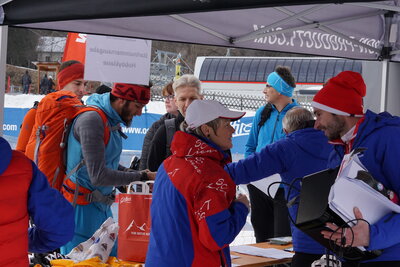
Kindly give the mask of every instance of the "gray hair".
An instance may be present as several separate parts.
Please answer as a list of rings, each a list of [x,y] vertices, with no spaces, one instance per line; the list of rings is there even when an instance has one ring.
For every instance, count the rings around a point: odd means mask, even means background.
[[[294,107],[287,112],[282,121],[283,127],[288,133],[298,130],[306,128],[310,126],[310,121],[314,120],[313,114],[308,110],[306,108],[300,107]]]
[[[198,93],[201,94],[202,94],[201,85],[201,83],[199,79],[195,76],[191,74],[185,74],[175,81],[174,82],[172,86],[173,89],[175,94],[176,94],[177,88],[185,86],[186,87],[194,87],[198,89]]]
[[[197,135],[201,136],[205,138],[209,138],[208,137],[204,135],[204,134],[201,130],[201,126],[198,127],[194,129],[190,129],[187,124],[186,121],[183,121],[180,126],[180,130],[185,132],[188,133],[193,133]],[[217,118],[213,120],[204,124],[208,125],[210,127],[211,127],[215,133],[220,125],[222,118]]]

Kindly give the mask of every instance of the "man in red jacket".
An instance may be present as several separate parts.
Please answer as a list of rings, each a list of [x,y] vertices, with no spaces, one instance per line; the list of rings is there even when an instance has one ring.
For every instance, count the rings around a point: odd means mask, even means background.
[[[0,266],[25,267],[29,265],[28,260],[28,252],[41,253],[48,252],[58,248],[67,242],[72,238],[74,231],[74,221],[73,208],[57,190],[51,188],[48,183],[47,178],[38,169],[35,164],[22,153],[12,149],[6,140],[0,137],[0,209],[1,213],[0,220],[0,260]],[[30,217],[34,225],[28,229],[29,225],[29,219]]]

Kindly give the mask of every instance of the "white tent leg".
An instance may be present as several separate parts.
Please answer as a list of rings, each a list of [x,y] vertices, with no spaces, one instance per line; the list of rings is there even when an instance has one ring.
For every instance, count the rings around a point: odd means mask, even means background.
[[[4,112],[4,102],[5,88],[6,66],[7,46],[8,30],[8,26],[0,26],[0,127],[0,136],[3,136],[3,132]]]
[[[381,88],[380,107],[380,112],[386,111],[387,109],[387,100],[388,82],[388,75],[389,61],[388,59],[384,59],[382,62],[382,73]]]

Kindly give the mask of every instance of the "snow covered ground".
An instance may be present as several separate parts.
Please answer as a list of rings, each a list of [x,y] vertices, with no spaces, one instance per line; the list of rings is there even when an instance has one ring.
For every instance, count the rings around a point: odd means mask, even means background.
[[[5,94],[5,108],[29,108],[33,106],[34,101],[40,101],[45,95],[35,95],[13,94]],[[254,232],[250,220],[250,216],[248,216],[247,221],[244,227],[240,233],[232,243],[232,245],[237,245],[255,243]],[[143,111],[156,114],[165,114],[165,107],[163,102],[155,101],[148,104]],[[124,166],[129,166],[132,158],[134,155],[140,156],[141,151],[128,150],[124,150],[121,156],[120,163]],[[4,136],[11,144],[14,149],[17,139],[11,136]],[[239,186],[239,190],[240,192],[248,195],[247,186]],[[254,111],[249,111],[245,116],[254,116]],[[243,157],[240,155],[233,158],[234,161],[238,160]],[[85,101],[87,97],[84,97],[83,100]]]

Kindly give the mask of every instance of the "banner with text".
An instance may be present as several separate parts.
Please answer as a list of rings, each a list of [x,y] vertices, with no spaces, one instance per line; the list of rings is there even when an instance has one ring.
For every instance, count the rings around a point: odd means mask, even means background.
[[[122,132],[126,134],[128,138],[123,140],[123,150],[134,150],[141,151],[144,138],[148,130],[154,122],[160,118],[161,114],[143,113],[140,117],[135,117],[131,127],[122,127]],[[235,130],[232,141],[233,141],[233,147],[231,150],[232,153],[244,154],[245,147],[252,124],[253,117],[245,117],[231,123]],[[5,108],[3,129],[3,133],[5,136],[9,136],[17,138],[19,134],[21,124],[25,115],[30,108]]]
[[[85,80],[89,80],[107,82],[117,82],[149,85],[151,52],[151,41],[147,40],[93,35],[87,35],[86,47]]]

